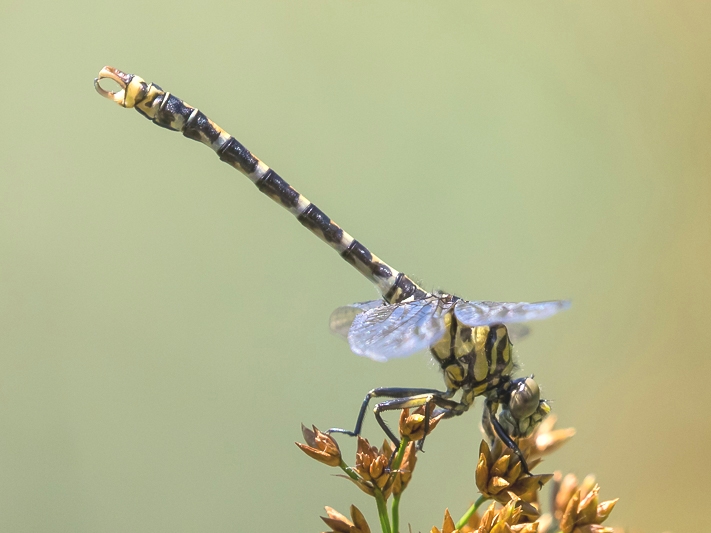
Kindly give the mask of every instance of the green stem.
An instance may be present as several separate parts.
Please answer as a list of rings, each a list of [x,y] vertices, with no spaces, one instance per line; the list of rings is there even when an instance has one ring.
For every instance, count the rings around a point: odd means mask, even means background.
[[[379,517],[381,523],[382,533],[392,533],[386,504],[385,499],[380,489],[375,488],[374,492],[378,510]]]
[[[395,457],[391,465],[391,471],[396,471],[400,466],[406,450],[408,443],[409,445],[410,439],[404,436],[401,441]]]
[[[410,440],[408,437],[403,437],[400,443],[400,445],[394,458],[391,467],[391,471],[394,472],[398,470],[402,462],[406,448]],[[393,500],[391,509],[392,519],[392,533],[399,533],[399,506],[401,494],[393,495]]]
[[[457,523],[456,526],[457,529],[461,529],[465,525],[466,525],[471,516],[475,513],[482,504],[489,499],[482,494],[472,506],[471,506]]]
[[[393,495],[392,509],[391,507],[392,517],[392,533],[399,533],[399,506],[401,494]]]
[[[342,460],[341,461],[340,468],[352,479],[358,481],[361,479],[359,475],[350,467]]]
[[[381,490],[376,487],[374,490],[374,494],[376,501],[382,529],[382,533],[392,533],[385,500]],[[352,480],[361,481],[361,477],[350,467],[342,460],[339,466]]]

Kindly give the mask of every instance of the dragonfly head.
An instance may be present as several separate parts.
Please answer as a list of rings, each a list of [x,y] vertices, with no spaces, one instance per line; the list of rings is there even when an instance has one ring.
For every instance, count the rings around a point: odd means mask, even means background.
[[[510,394],[509,401],[505,404],[498,418],[505,431],[512,437],[525,437],[530,436],[543,419],[550,411],[550,405],[544,400],[540,400],[540,390],[538,385],[531,376],[510,381]]]

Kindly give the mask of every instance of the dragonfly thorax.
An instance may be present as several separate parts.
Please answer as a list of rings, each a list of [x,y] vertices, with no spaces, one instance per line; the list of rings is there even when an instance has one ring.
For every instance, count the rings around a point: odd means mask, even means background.
[[[441,366],[448,390],[456,390],[462,388],[473,393],[472,397],[477,396],[498,385],[502,377],[507,378],[514,370],[511,344],[506,327],[502,323],[489,326],[469,327],[461,324],[451,311],[445,315],[446,334],[430,348],[430,352]]]

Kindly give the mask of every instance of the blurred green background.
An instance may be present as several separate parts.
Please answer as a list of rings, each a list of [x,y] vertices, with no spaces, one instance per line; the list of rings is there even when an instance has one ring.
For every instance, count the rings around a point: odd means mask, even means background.
[[[573,310],[539,325],[517,351],[525,373],[535,373],[563,426],[577,427],[576,438],[542,467],[597,475],[603,498],[622,498],[609,523],[648,533],[690,530],[704,518],[711,469],[710,387],[711,133],[711,4],[692,1],[599,2],[345,1],[128,2],[1,2],[2,127],[0,147],[0,530],[11,532],[323,531],[323,506],[361,506],[376,528],[374,507],[364,494],[296,449],[300,424],[351,426],[364,393],[374,386],[440,387],[442,379],[423,356],[381,364],[357,357],[326,328],[330,311],[339,305],[377,297],[367,281],[206,148],[168,132],[97,96],[91,81],[105,63],[138,74],[198,106],[383,259],[421,280],[470,299],[527,300],[572,298]],[[445,506],[459,516],[475,497],[474,470],[479,437],[480,404],[474,412],[437,428],[402,503],[403,522],[421,532],[440,522]],[[377,441],[381,435],[369,417],[365,434]],[[354,443],[343,441],[349,459]]]

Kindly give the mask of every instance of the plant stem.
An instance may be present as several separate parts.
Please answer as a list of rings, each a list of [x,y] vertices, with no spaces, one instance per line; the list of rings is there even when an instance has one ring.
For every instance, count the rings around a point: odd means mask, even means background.
[[[392,510],[391,508],[392,516],[392,533],[399,533],[399,506],[401,494],[393,495]]]
[[[395,471],[400,467],[406,448],[410,441],[409,437],[403,436],[398,449],[395,457],[392,462],[391,467],[391,471]]]
[[[352,479],[357,481],[361,479],[355,471],[350,467],[342,460],[341,461],[340,468]]]
[[[482,495],[481,495],[473,505],[469,508],[457,523],[455,528],[460,529],[467,523],[470,518],[478,509],[482,504],[488,500],[488,498]]]
[[[379,517],[381,523],[382,533],[392,533],[386,504],[385,499],[380,489],[375,488],[374,492],[378,510]]]
[[[378,512],[381,523],[382,533],[392,533],[385,500],[381,490],[375,487],[374,494],[376,500]],[[350,478],[356,481],[360,481],[361,477],[349,466],[342,460],[339,466]]]
[[[400,468],[405,451],[410,440],[408,437],[403,436],[396,454],[392,461],[391,472],[394,472]],[[392,517],[392,533],[399,533],[399,506],[401,494],[393,495],[393,500],[391,509]]]

